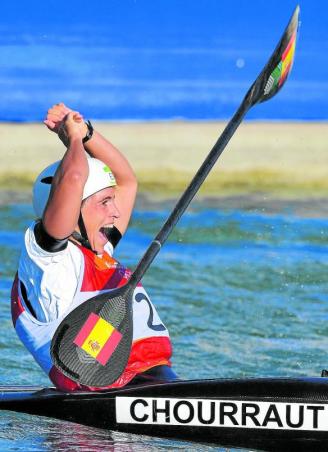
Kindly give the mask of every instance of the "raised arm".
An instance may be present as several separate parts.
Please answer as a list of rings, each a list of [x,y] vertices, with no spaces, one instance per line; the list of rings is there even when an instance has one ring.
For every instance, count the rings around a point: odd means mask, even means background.
[[[117,182],[116,195],[116,204],[120,213],[120,217],[115,221],[115,225],[122,235],[126,231],[131,215],[135,201],[137,190],[137,179],[129,163],[122,153],[111,143],[98,132],[94,130],[92,137],[84,145],[85,150],[93,157],[97,158],[105,163],[110,167],[114,174]],[[54,106],[49,110],[45,124],[53,131],[58,133],[58,125],[62,119],[71,110],[62,103]],[[88,129],[85,123],[81,121],[80,125],[82,137],[85,137]]]
[[[85,145],[85,149],[91,156],[99,159],[108,165],[114,173],[117,184],[115,198],[116,204],[120,213],[120,217],[115,221],[115,225],[122,235],[123,235],[127,228],[134,205],[137,191],[137,180],[133,171],[129,163],[122,153],[99,133],[95,130],[92,137]]]
[[[77,225],[80,211],[83,191],[89,172],[87,160],[82,141],[82,137],[81,124],[84,122],[82,116],[76,112],[71,112],[66,115],[65,119],[61,121],[65,134],[68,139],[69,143],[67,150],[57,170],[52,183],[52,187],[48,202],[44,212],[42,221],[45,228],[49,235],[57,239],[64,239],[71,235]]]

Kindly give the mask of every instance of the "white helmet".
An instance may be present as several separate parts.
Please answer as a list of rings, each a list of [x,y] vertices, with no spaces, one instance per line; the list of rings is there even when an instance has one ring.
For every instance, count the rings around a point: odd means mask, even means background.
[[[103,162],[95,158],[87,157],[89,169],[89,173],[87,181],[84,187],[82,199],[83,200],[101,190],[105,188],[111,187],[116,185],[116,180],[110,168]],[[56,171],[62,161],[57,161],[46,168],[40,173],[35,182],[33,188],[33,208],[38,218],[41,218],[49,197],[52,181]]]

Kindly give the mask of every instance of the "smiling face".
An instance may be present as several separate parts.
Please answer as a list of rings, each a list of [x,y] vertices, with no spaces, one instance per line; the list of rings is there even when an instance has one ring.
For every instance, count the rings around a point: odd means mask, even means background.
[[[105,233],[106,229],[114,226],[115,219],[119,217],[119,212],[115,203],[115,187],[110,187],[102,190],[87,198],[82,205],[81,211],[91,248],[97,252],[97,254],[103,254],[104,250],[104,246],[108,240]]]

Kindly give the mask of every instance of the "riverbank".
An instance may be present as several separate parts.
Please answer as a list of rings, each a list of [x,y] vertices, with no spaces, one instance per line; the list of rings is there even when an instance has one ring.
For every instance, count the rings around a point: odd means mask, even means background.
[[[270,198],[282,200],[297,199],[325,199],[328,192],[328,180],[327,176],[328,158],[327,146],[328,140],[328,123],[281,123],[245,122],[239,128],[200,190],[200,197],[222,198],[229,199],[247,196],[249,199]],[[126,154],[138,176],[140,193],[149,199],[167,199],[176,197],[185,187],[197,170],[222,131],[225,124],[221,122],[191,122],[174,121],[170,122],[126,123],[95,122],[94,126]],[[55,134],[51,133],[41,124],[33,124],[1,123],[0,128],[3,150],[0,156],[0,186],[2,198],[14,195],[18,199],[27,197],[35,177],[42,168],[63,155],[64,149]]]

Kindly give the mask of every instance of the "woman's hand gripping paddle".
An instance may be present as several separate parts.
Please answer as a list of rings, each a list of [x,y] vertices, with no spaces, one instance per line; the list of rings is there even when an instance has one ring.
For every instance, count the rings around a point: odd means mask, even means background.
[[[71,379],[85,385],[100,387],[107,386],[116,381],[125,369],[130,353],[133,334],[133,327],[132,308],[134,291],[138,283],[147,270],[178,221],[195,195],[237,128],[250,108],[256,104],[268,100],[280,90],[292,68],[298,24],[299,7],[297,6],[285,31],[274,52],[264,68],[247,93],[241,104],[201,166],[160,231],[148,248],[125,286],[95,297],[85,302],[67,315],[58,328],[53,338],[51,346],[51,354],[55,366]]]

